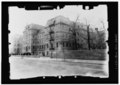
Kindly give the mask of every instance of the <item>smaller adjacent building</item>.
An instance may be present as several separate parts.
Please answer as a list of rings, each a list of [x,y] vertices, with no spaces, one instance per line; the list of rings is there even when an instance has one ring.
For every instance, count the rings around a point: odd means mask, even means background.
[[[23,54],[26,53],[33,55],[37,55],[41,53],[42,51],[42,49],[43,51],[45,47],[44,46],[44,41],[45,41],[43,37],[44,37],[44,26],[39,25],[35,24],[29,24],[31,25],[27,25],[23,33],[23,44],[24,42],[23,47],[22,51],[23,50],[22,52]]]
[[[20,55],[21,54],[23,50],[22,51],[23,47],[23,38],[24,37],[20,36],[14,40],[13,49],[12,50],[14,51],[11,53],[16,55],[19,54]]]

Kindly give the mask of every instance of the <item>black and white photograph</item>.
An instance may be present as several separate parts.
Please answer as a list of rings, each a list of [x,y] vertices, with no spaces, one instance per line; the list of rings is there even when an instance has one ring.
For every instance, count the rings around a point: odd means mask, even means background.
[[[8,59],[9,67],[9,76],[8,76],[10,80],[16,80],[36,78],[40,77],[44,79],[51,77],[55,78],[60,79],[68,77],[74,77],[72,78],[76,79],[79,77],[86,77],[93,78],[106,79],[110,77],[110,67],[109,63],[111,62],[110,59],[110,43],[108,43],[108,42],[110,38],[110,33],[109,32],[110,30],[109,25],[110,27],[108,12],[108,5],[104,4],[95,5],[91,9],[90,6],[85,6],[81,4],[77,5],[65,5],[61,9],[61,6],[57,5],[56,6],[56,7],[51,10],[42,10],[45,8],[50,8],[53,6],[51,5],[47,5],[37,6],[37,10],[27,10],[24,5],[24,7],[16,6],[8,6],[8,28],[9,32],[8,37],[8,47],[9,55]],[[32,6],[28,6],[32,8],[34,7]],[[112,29],[116,29],[118,28],[114,28]],[[115,54],[114,56],[111,57],[115,57]],[[117,60],[116,63],[117,65]]]
[[[106,41],[108,38],[108,34],[107,27],[108,29],[107,12],[107,6],[105,5],[100,5],[96,7],[94,7],[91,11],[86,5],[86,10],[82,10],[82,5],[78,6],[65,6],[63,9],[59,9],[59,6],[55,9],[51,11],[47,10],[48,11],[27,11],[24,9],[16,7],[9,7],[10,22],[9,23],[9,29],[11,32],[9,37],[11,44],[10,46],[11,56],[9,59],[10,65],[10,78],[13,79],[18,79],[34,77],[41,76],[45,77],[46,76],[75,76],[75,77],[79,75],[82,76],[103,77],[107,77],[109,76],[108,67],[108,63],[109,59],[107,53],[109,49],[107,44]]]

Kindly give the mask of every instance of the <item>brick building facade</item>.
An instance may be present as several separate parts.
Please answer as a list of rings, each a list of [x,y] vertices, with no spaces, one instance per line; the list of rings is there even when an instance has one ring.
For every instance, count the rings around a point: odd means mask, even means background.
[[[73,29],[71,25],[74,25],[72,24],[74,23],[67,18],[62,16],[58,16],[56,17],[51,19],[47,21],[47,25],[45,27],[40,25],[35,24],[31,24],[27,25],[23,33],[23,35],[22,54],[27,53],[31,54],[32,55],[42,55],[47,56],[51,55],[52,52],[53,54],[57,52],[57,51],[66,50],[76,50],[75,45],[73,33],[69,30],[72,29]],[[85,45],[85,42],[81,39],[79,34],[82,34],[82,31],[83,33],[84,34],[86,33],[79,29],[83,28],[82,25],[78,24],[76,28],[76,33],[77,39],[76,37],[77,42],[77,46],[78,50],[80,47],[80,43],[83,42]]]

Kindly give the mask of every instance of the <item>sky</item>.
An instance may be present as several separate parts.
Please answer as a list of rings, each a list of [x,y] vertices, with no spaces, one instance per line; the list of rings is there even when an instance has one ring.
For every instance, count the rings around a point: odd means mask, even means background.
[[[70,5],[72,6],[66,6],[62,9],[57,8],[59,9],[49,10],[37,10],[33,11],[29,10],[30,11],[23,9],[25,8],[19,8],[15,6],[9,7],[9,29],[11,32],[9,36],[9,42],[13,43],[13,38],[17,38],[18,37],[22,34],[24,30],[26,25],[33,23],[41,25],[46,26],[48,20],[57,16],[61,15],[65,17],[70,19],[71,21],[75,21],[78,15],[79,17],[79,21],[77,22],[85,23],[85,18],[89,24],[94,27],[98,27],[100,28],[102,26],[100,22],[101,19],[105,24],[106,30],[108,26],[107,18],[108,20],[107,13],[107,6],[105,5],[101,5],[97,6],[90,10],[86,10],[82,9],[82,5],[77,6],[73,5],[75,6]]]

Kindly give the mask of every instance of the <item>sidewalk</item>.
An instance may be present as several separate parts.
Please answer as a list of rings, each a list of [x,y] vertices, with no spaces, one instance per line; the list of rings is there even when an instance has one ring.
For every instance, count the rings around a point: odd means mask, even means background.
[[[23,57],[26,59],[31,59],[40,60],[44,60],[57,61],[63,61],[74,62],[78,62],[89,63],[102,64],[107,64],[108,62],[109,61],[96,60],[84,60],[80,59],[82,60],[78,59],[64,59],[66,60],[58,58],[42,57],[38,58],[31,57],[27,58],[29,57]]]

